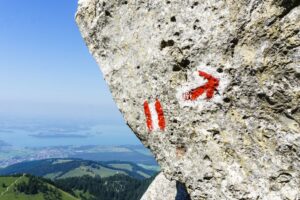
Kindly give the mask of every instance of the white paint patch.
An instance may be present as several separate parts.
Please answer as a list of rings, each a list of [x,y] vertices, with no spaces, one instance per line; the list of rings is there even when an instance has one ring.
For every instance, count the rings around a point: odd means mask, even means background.
[[[198,68],[190,72],[188,72],[188,79],[187,83],[178,88],[177,91],[176,97],[178,100],[181,107],[192,107],[200,109],[200,110],[209,109],[214,105],[218,103],[223,103],[223,94],[230,81],[230,78],[224,74],[224,72],[221,73],[217,72],[215,68],[210,67],[203,65],[200,64]],[[206,94],[206,92],[204,93],[195,100],[186,100],[184,96],[188,92],[198,87],[205,85],[208,82],[203,77],[199,76],[199,71],[202,71],[211,75],[219,80],[219,85],[214,93],[214,95],[211,99],[207,99]]]
[[[149,103],[149,107],[152,119],[152,123],[153,129],[154,131],[159,130],[160,130],[159,126],[158,113],[156,111],[155,106],[155,102],[151,103]]]

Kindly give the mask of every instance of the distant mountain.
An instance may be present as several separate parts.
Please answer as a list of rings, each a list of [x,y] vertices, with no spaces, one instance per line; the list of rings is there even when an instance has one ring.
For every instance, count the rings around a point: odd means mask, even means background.
[[[68,193],[60,189],[55,186],[49,181],[40,178],[27,175],[20,175],[16,176],[12,176],[0,177],[0,200],[13,200],[17,199],[22,200],[74,200],[80,200],[69,193]]]
[[[100,162],[94,161],[90,161],[78,159],[71,159],[50,159],[33,161],[20,163],[12,165],[0,170],[0,175],[5,175],[22,174],[24,173],[51,179],[53,180],[74,177],[81,177],[87,175],[93,177],[98,176],[102,178],[123,174],[136,179],[143,179],[148,178],[154,175],[158,170],[150,166],[144,165],[138,165],[130,162],[114,161]]]
[[[113,160],[120,161],[124,161],[143,164],[150,165],[157,165],[157,163],[150,151],[144,147],[140,145],[134,145],[112,146],[96,146],[90,145],[92,146],[82,146],[75,148],[72,149],[72,153],[71,153],[67,156],[73,158],[78,158],[86,160],[103,161],[109,161]]]
[[[0,168],[6,167],[10,165],[26,161],[40,160],[44,159],[55,158],[75,158],[87,160],[102,161],[112,161],[110,160],[131,162],[135,163],[154,167],[158,167],[157,163],[150,151],[141,145],[104,146],[102,145],[75,146],[60,146],[38,147],[33,147],[27,148],[11,146],[3,146],[8,144],[2,142],[2,148],[0,142]]]
[[[89,134],[82,134],[66,133],[51,133],[45,132],[47,133],[42,133],[30,134],[29,136],[42,139],[55,138],[86,138],[90,136]]]

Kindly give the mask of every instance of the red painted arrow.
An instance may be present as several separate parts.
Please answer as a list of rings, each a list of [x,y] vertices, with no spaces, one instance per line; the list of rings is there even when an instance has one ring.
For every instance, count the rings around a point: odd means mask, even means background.
[[[206,84],[196,88],[184,94],[184,99],[186,100],[190,100],[194,101],[195,100],[204,93],[206,92],[206,95],[207,99],[211,99],[214,95],[215,88],[216,89],[219,85],[219,80],[211,75],[205,72],[201,71],[199,71],[199,76],[203,77],[205,79],[209,81]]]

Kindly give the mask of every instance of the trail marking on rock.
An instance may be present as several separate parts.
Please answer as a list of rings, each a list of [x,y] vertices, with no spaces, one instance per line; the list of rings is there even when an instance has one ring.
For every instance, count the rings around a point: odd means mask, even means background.
[[[194,101],[195,100],[204,93],[206,92],[206,95],[207,99],[211,99],[214,95],[214,93],[216,89],[219,85],[219,79],[216,78],[210,74],[207,73],[203,71],[199,71],[199,76],[200,76],[207,80],[207,81],[208,82],[201,86],[191,90],[183,95],[185,100],[190,100]]]
[[[154,102],[156,103],[150,103],[149,105],[148,101],[145,101],[144,104],[144,111],[146,118],[146,124],[149,131],[158,130],[164,131],[165,129],[166,124],[163,110],[162,106],[159,100],[158,99]]]
[[[199,67],[190,71],[187,71],[187,81],[180,85],[177,89],[176,97],[179,103],[181,108],[186,107],[192,107],[199,111],[217,109],[217,104],[223,104],[223,96],[226,88],[230,82],[230,78],[222,68],[229,67],[227,66],[222,66],[219,70],[215,67],[208,66],[204,64],[199,64]]]

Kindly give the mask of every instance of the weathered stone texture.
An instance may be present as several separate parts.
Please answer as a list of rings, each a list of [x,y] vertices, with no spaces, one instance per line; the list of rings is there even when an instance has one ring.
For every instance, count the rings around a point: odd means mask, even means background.
[[[190,198],[186,191],[185,187],[181,184],[180,183],[175,181],[171,181],[165,178],[165,177],[161,172],[153,181],[146,192],[141,199],[142,200],[190,200]]]
[[[76,20],[89,49],[99,64],[115,100],[127,123],[144,144],[151,149],[167,178],[177,180],[185,184],[192,199],[261,199],[265,200],[294,199],[300,198],[300,40],[300,0],[213,0],[201,1],[163,0],[159,1],[127,0],[80,0]],[[210,99],[206,92],[194,100],[183,97],[188,91],[204,84],[210,79],[198,76],[199,71],[203,71],[218,79],[213,95]],[[163,109],[166,128],[157,128],[156,120],[160,120],[151,109],[153,130],[149,130],[146,125],[147,120],[144,112],[145,100],[150,104],[159,100]]]

